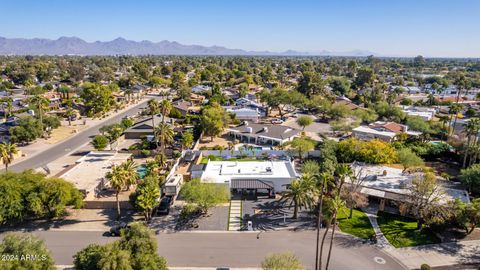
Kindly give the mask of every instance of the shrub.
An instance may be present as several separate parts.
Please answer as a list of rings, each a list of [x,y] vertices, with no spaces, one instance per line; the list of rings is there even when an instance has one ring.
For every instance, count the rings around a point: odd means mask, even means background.
[[[142,150],[141,151],[142,156],[147,157],[151,155],[151,151],[149,150],[144,149]]]
[[[432,268],[427,264],[422,264],[420,268],[422,270],[429,270]]]
[[[279,269],[286,270],[296,270],[305,269],[303,265],[301,264],[299,260],[294,254],[290,253],[275,253],[277,254],[272,254],[267,256],[262,262],[261,264],[261,268],[265,270]]]

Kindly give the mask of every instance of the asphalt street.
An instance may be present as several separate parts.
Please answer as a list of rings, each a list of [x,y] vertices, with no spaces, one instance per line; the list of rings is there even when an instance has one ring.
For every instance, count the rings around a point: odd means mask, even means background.
[[[19,172],[28,169],[34,169],[45,165],[69,153],[90,141],[92,137],[98,134],[99,130],[102,126],[119,122],[124,116],[133,116],[142,110],[142,108],[146,107],[146,103],[141,103],[102,122],[82,131],[68,139],[61,142],[42,152],[30,157],[23,161],[10,166],[9,170]],[[157,95],[155,98],[160,99]]]
[[[222,233],[202,232],[190,233],[186,232],[176,233],[161,233],[157,235],[159,254],[167,259],[169,266],[176,267],[258,267],[265,256],[274,252],[294,252],[308,269],[312,269],[314,264],[315,242],[315,231],[302,231],[298,232],[288,231],[271,232],[253,233],[246,232],[236,233]],[[401,265],[383,252],[368,244],[363,244],[349,236],[338,234],[335,238],[330,269],[353,270],[367,269],[372,270],[389,270],[406,269]],[[72,256],[78,251],[91,243],[103,244],[118,239],[113,237],[104,237],[102,232],[58,231],[35,231],[34,234],[44,239],[54,258],[57,265],[71,265],[73,260]],[[1,238],[5,234],[0,234]]]

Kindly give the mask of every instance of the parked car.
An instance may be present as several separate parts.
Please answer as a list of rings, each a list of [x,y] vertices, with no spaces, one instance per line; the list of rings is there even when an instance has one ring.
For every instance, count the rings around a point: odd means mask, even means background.
[[[122,230],[126,230],[130,229],[130,225],[124,222],[121,222],[111,227],[109,232],[111,236],[120,236]]]
[[[274,124],[282,124],[284,121],[278,118],[275,118],[271,120],[271,123]]]
[[[156,214],[159,215],[167,215],[169,214],[170,206],[172,205],[173,201],[171,196],[166,196],[162,198],[156,210]]]

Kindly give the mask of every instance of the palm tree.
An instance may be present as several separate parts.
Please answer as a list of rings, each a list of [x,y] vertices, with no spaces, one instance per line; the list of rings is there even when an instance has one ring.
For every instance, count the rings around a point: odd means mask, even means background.
[[[159,107],[162,115],[162,123],[165,123],[165,115],[168,115],[170,112],[172,108],[170,101],[163,99],[160,103]]]
[[[321,259],[322,254],[319,254],[320,234],[320,229],[322,222],[322,218],[323,212],[322,214],[323,204],[323,196],[327,189],[326,189],[329,185],[333,184],[334,180],[333,176],[330,173],[324,172],[320,174],[315,175],[316,185],[319,192],[318,206],[317,221],[316,245],[316,260],[315,269],[317,270],[321,269],[322,263],[322,257]]]
[[[5,142],[0,144],[0,157],[2,160],[2,162],[5,166],[5,170],[8,171],[8,165],[12,163],[14,159],[14,154],[15,156],[18,152],[18,151],[15,144]]]
[[[294,207],[293,219],[298,219],[298,212],[299,208],[303,207],[307,207],[309,208],[313,205],[315,196],[314,185],[313,177],[308,174],[303,174],[300,179],[294,180],[290,183],[287,191],[282,194],[282,200],[290,200],[290,207],[293,203]]]
[[[35,95],[29,99],[29,104],[31,104],[37,111],[40,122],[40,124],[42,128],[42,135],[43,133],[43,116],[44,110],[48,108],[49,102],[45,97],[39,95]]]
[[[2,104],[3,111],[5,120],[5,122],[7,121],[8,117],[13,109],[13,99],[10,97],[5,97],[0,100],[0,101]]]
[[[154,99],[150,99],[147,104],[147,105],[149,109],[150,114],[152,117],[152,127],[155,127],[155,115],[158,114],[159,110],[159,105],[158,101]]]
[[[160,153],[155,156],[155,160],[160,168],[162,169],[166,168],[167,162],[167,158],[165,154],[164,153]]]
[[[68,108],[65,113],[65,114],[67,117],[68,118],[69,126],[71,126],[72,117],[76,115],[75,109],[74,111],[72,108]]]
[[[339,211],[345,207],[345,202],[337,195],[331,200],[330,209],[330,210],[332,214],[332,221],[331,223],[333,227],[332,228],[329,250],[327,258],[326,266],[325,270],[328,270],[330,261],[333,244],[334,234],[335,233],[337,216],[338,211]]]
[[[126,182],[127,190],[129,190],[131,185],[135,184],[139,181],[139,176],[137,170],[137,164],[132,160],[134,159],[129,159],[120,165],[126,178]]]
[[[154,135],[156,139],[157,143],[157,147],[159,142],[160,143],[161,151],[164,155],[165,153],[166,143],[169,143],[173,141],[174,133],[172,127],[169,125],[164,123],[160,123],[155,129],[154,131]]]
[[[117,220],[120,219],[121,213],[120,205],[118,196],[119,196],[120,191],[125,187],[127,182],[127,178],[123,170],[122,166],[115,166],[114,164],[111,171],[106,174],[105,178],[109,180],[109,182],[110,186],[114,189],[116,194],[117,214]]]
[[[451,132],[448,133],[451,135],[453,135],[458,117],[458,113],[462,110],[463,107],[464,106],[458,103],[455,103],[450,105],[449,112],[450,114],[454,114],[454,121],[452,127]],[[450,122],[451,124],[452,117],[451,115],[451,119]]]
[[[467,142],[465,148],[464,158],[463,161],[463,166],[461,167],[465,168],[466,166],[467,158],[469,154],[469,152],[472,136],[474,136],[474,145],[476,142],[476,138],[478,137],[478,133],[480,129],[480,119],[478,118],[472,118],[465,126],[464,133],[466,134],[467,138]]]
[[[337,194],[339,195],[345,181],[347,177],[353,177],[353,173],[351,168],[350,165],[346,164],[338,164],[335,169],[335,172],[338,177],[337,190]]]

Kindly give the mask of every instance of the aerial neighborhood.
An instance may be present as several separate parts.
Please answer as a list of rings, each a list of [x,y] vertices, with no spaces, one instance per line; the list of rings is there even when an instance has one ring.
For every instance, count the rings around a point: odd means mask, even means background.
[[[333,234],[338,231],[367,243],[382,243],[390,248],[389,254],[412,269],[428,262],[412,261],[401,251],[410,247],[466,240],[479,240],[480,190],[479,121],[480,82],[478,62],[433,60],[418,56],[414,58],[341,58],[279,57],[275,58],[130,56],[5,56],[0,58],[1,132],[0,156],[5,172],[0,177],[2,209],[0,219],[3,229],[45,227],[73,231],[100,230],[109,235],[127,237],[130,230],[152,230],[158,234],[187,231],[227,231],[264,232],[281,230],[318,229],[322,236],[316,247],[334,245]],[[79,251],[64,264],[86,270]],[[159,256],[155,269],[163,269],[169,262]],[[132,254],[133,261],[142,259]]]

